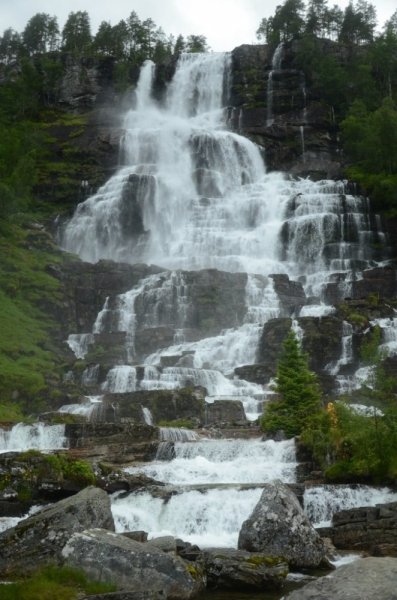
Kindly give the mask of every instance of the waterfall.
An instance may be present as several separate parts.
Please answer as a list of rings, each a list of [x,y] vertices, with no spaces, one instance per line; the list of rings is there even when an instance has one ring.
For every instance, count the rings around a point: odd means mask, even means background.
[[[172,441],[176,442],[197,440],[199,438],[198,434],[194,431],[187,429],[172,427],[160,427],[160,439],[163,441]]]
[[[6,430],[0,429],[0,453],[15,451],[26,451],[31,449],[44,450],[53,450],[67,448],[67,440],[65,437],[65,425],[48,425],[39,422],[31,425],[22,423],[18,423],[10,430]]]
[[[283,43],[280,43],[277,47],[274,53],[272,61],[272,69],[268,74],[267,97],[267,126],[272,125],[273,121],[273,74],[275,70],[280,70],[283,52]]]
[[[70,348],[74,353],[77,359],[84,359],[85,355],[88,353],[90,345],[94,344],[94,338],[93,334],[90,333],[86,334],[73,334],[69,335],[67,342]]]
[[[305,147],[304,130],[304,126],[300,126],[300,130],[301,148],[301,154],[303,162],[305,162],[306,158],[305,157]]]
[[[146,407],[141,406],[145,423],[152,426],[153,424],[153,418],[150,410]]]
[[[179,492],[166,501],[160,498],[154,498],[148,493],[130,495],[122,498],[117,494],[112,497],[112,510],[118,532],[136,529],[143,529],[149,532],[151,537],[167,533],[203,547],[210,546],[236,547],[239,530],[244,520],[249,517],[262,492],[261,484],[277,477],[291,482],[295,481],[296,462],[294,440],[283,442],[252,440],[200,440],[194,441],[176,441],[174,448],[175,457],[171,462],[163,461],[143,467],[126,468],[127,473],[144,473],[174,486],[180,486]],[[249,484],[250,489],[243,489],[244,484]],[[189,489],[198,486],[199,490]]]
[[[352,486],[342,485],[320,485],[306,488],[304,495],[304,505],[305,511],[315,526],[324,527],[330,526],[333,513],[343,510],[358,507],[373,506],[379,504],[397,501],[397,493],[393,492],[387,488],[375,488],[363,485],[356,485]]]

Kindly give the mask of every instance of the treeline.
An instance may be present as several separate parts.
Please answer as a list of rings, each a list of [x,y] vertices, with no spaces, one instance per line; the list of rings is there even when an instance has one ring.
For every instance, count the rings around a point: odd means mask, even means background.
[[[375,6],[365,0],[351,1],[343,11],[338,5],[329,6],[327,0],[311,0],[306,4],[301,0],[285,0],[284,4],[277,6],[274,16],[262,20],[257,31],[258,40],[274,45],[294,39],[299,39],[293,66],[304,73],[314,101],[331,105],[334,111],[336,123],[340,124],[345,155],[350,164],[344,175],[361,185],[361,192],[372,197],[375,210],[397,215],[397,10],[379,30]]]
[[[286,0],[283,4],[276,7],[275,15],[262,19],[256,34],[258,39],[271,44],[278,44],[289,39],[295,35],[311,34],[320,37],[325,37],[341,43],[363,45],[371,42],[375,39],[377,24],[377,15],[375,6],[366,0],[357,0],[355,4],[351,1],[343,11],[337,4],[329,7],[328,0],[309,0],[307,5],[301,0]],[[397,34],[397,9],[392,17],[386,22],[383,28],[385,34],[392,33]]]
[[[70,13],[62,30],[60,29],[57,18],[44,13],[37,13],[29,20],[22,32],[17,32],[10,28],[6,29],[0,39],[0,60],[7,63],[14,60],[37,55],[43,55],[49,52],[70,52],[78,55],[93,56],[110,56],[120,59],[127,59],[139,67],[147,58],[158,62],[162,60],[168,55],[181,52],[205,52],[209,50],[206,37],[201,35],[190,35],[185,39],[181,34],[176,38],[172,35],[168,35],[151,18],[141,21],[134,10],[129,17],[113,26],[108,21],[102,21],[95,35],[92,34],[90,17],[87,11],[78,11]]]

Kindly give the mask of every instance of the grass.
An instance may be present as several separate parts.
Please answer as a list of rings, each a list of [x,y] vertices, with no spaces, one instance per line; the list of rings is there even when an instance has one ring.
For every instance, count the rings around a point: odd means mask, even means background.
[[[35,394],[45,386],[45,375],[54,371],[56,365],[53,354],[45,349],[45,344],[50,342],[50,334],[57,331],[58,327],[50,312],[62,306],[62,297],[59,281],[45,272],[46,266],[63,261],[62,256],[53,243],[51,237],[43,231],[32,228],[25,230],[14,224],[1,223],[0,234],[0,394],[4,416],[19,418],[18,410],[13,411],[9,405],[13,390],[27,397]]]
[[[116,590],[116,586],[97,582],[89,582],[84,572],[68,567],[58,567],[50,566],[40,570],[30,577],[21,581],[1,586],[1,596],[2,600],[73,600],[85,595],[92,595],[112,592]]]

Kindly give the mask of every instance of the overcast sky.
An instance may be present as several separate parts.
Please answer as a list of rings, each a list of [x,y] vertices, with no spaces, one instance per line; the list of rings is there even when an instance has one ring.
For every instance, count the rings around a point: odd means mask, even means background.
[[[135,10],[142,21],[150,17],[169,34],[198,34],[206,36],[213,51],[229,51],[242,43],[256,43],[255,32],[262,18],[271,16],[274,12],[275,8],[283,0],[136,0],[132,1],[122,0],[111,0],[107,2],[98,2],[98,0],[67,0],[59,4],[51,0],[0,0],[0,12],[1,18],[0,33],[9,26],[21,33],[30,17],[39,12],[57,15],[61,30],[69,13],[85,9],[91,17],[92,32],[95,33],[101,21],[110,21],[113,26]],[[393,14],[397,7],[396,0],[372,0],[377,9],[378,20],[381,25]],[[348,4],[348,0],[330,0],[329,5],[338,4],[343,8]]]

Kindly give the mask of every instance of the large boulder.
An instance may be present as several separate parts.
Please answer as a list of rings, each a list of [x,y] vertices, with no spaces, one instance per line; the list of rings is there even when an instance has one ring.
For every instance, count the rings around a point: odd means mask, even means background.
[[[8,575],[12,572],[21,572],[25,574],[36,569],[39,565],[51,562],[62,562],[61,553],[62,549],[73,533],[81,532],[88,527],[99,527],[114,531],[114,523],[110,505],[110,500],[106,492],[97,488],[89,487],[75,495],[48,507],[21,521],[13,528],[7,530],[0,534],[0,576]]]
[[[285,578],[288,573],[288,566],[284,559],[268,557],[263,553],[252,553],[242,550],[237,550],[225,548],[210,548],[203,551],[200,560],[204,566],[207,576],[208,582],[208,586],[212,588],[225,588],[232,589],[236,588],[253,589],[259,589],[261,590],[279,588],[283,585]]]
[[[394,600],[397,596],[396,592],[397,586],[397,558],[366,558],[341,567],[334,571],[329,575],[316,580],[293,592],[284,597],[287,600],[374,600]]]
[[[326,551],[323,542],[304,513],[294,493],[278,479],[266,485],[259,501],[250,517],[243,524],[239,535],[238,548],[254,552],[264,552],[267,556],[284,557],[293,567],[316,567],[322,560]]]
[[[186,600],[194,597],[205,588],[205,579],[199,567],[194,567],[179,558],[166,553],[150,544],[140,543],[124,536],[100,529],[92,529],[83,532],[73,534],[64,548],[62,554],[66,565],[83,569],[89,579],[116,584],[118,591],[134,591],[138,592],[153,591],[162,591],[167,599]]]

